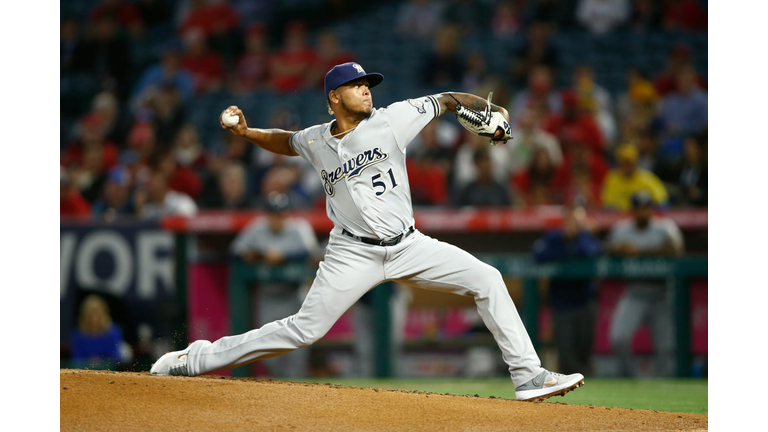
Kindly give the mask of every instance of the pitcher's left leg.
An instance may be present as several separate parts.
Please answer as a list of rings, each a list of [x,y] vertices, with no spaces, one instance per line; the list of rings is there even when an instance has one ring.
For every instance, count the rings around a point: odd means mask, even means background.
[[[508,366],[513,383],[518,387],[541,374],[544,370],[499,271],[457,247],[435,240],[416,231],[413,239],[405,242],[403,247],[395,247],[385,266],[385,277],[416,287],[447,292],[462,295],[470,295],[474,298],[479,314],[495,339],[502,352],[504,360]]]

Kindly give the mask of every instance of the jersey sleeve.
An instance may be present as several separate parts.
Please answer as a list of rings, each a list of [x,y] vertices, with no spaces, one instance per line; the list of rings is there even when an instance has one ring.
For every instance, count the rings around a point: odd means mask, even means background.
[[[289,142],[290,147],[303,158],[311,163],[314,145],[321,142],[322,132],[325,126],[326,125],[316,125],[303,130],[294,132],[290,135]]]
[[[440,115],[440,106],[435,96],[430,95],[414,99],[409,99],[394,103],[387,108],[391,128],[396,139],[397,144],[401,151],[405,152],[407,146],[429,122]]]

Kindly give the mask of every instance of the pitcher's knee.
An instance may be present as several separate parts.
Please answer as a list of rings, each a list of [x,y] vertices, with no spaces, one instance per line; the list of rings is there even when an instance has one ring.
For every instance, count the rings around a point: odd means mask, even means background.
[[[295,341],[298,347],[305,347],[311,345],[320,339],[329,331],[331,326],[311,319],[294,319],[294,332],[296,337]]]
[[[473,274],[472,281],[473,290],[476,295],[481,298],[485,298],[489,296],[493,293],[506,293],[507,291],[503,278],[499,270],[489,265],[485,265]]]

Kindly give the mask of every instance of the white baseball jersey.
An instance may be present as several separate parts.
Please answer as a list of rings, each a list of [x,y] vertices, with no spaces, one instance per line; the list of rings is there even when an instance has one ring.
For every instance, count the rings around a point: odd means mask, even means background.
[[[311,127],[293,134],[289,140],[293,149],[312,164],[322,180],[327,197],[327,214],[334,224],[358,236],[382,239],[392,238],[402,233],[414,224],[411,196],[406,169],[406,147],[426,125],[440,114],[439,105],[432,95],[395,103],[386,108],[376,109],[353,130],[340,139],[332,137],[331,122]]]

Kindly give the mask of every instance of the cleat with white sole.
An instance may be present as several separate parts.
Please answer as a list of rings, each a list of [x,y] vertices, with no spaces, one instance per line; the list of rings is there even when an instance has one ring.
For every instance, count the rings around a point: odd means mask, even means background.
[[[540,374],[531,380],[515,389],[516,399],[520,401],[529,401],[534,402],[541,401],[547,398],[558,395],[563,396],[570,391],[584,385],[584,376],[578,373],[567,375],[551,372],[545,370]]]

